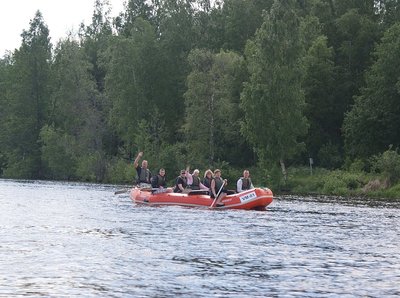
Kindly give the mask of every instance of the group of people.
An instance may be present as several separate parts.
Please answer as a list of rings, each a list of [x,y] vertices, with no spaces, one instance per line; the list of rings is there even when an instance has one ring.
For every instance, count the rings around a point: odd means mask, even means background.
[[[215,201],[216,206],[219,207],[224,206],[222,200],[226,195],[234,193],[235,191],[227,190],[226,188],[227,184],[227,180],[221,177],[221,170],[217,169],[214,172],[209,169],[205,171],[203,179],[199,177],[200,172],[196,168],[191,174],[188,167],[187,169],[181,170],[180,175],[176,178],[173,190],[174,192],[179,193],[185,192],[188,188],[191,191],[206,191]],[[143,155],[143,152],[139,152],[134,162],[134,166],[137,172],[137,184],[145,184],[150,185],[154,192],[159,192],[167,189],[165,173],[165,168],[160,168],[158,174],[153,176],[148,168],[148,164],[147,160],[143,160],[140,167],[139,162]],[[240,192],[254,188],[250,176],[249,170],[243,170],[243,177],[240,177],[236,183],[236,192]]]

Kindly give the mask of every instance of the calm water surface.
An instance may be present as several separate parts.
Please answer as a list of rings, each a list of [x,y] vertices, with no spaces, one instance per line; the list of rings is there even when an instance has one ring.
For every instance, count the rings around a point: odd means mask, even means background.
[[[342,199],[322,199],[294,197],[277,198],[266,212],[248,211],[219,211],[171,207],[140,207],[133,204],[127,195],[114,196],[114,192],[119,187],[111,186],[45,182],[0,180],[0,297],[30,296],[41,297],[212,297],[400,297],[400,203],[381,203],[373,205],[360,201],[350,201]]]

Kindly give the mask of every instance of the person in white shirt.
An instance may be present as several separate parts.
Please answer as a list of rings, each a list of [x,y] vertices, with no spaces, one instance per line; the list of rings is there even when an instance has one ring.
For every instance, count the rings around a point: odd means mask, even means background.
[[[244,170],[243,175],[243,177],[239,178],[237,182],[237,192],[239,193],[249,189],[253,189],[254,187],[251,180],[249,171],[248,170]]]

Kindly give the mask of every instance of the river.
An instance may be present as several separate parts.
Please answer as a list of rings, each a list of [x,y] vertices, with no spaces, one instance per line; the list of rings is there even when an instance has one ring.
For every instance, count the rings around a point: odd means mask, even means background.
[[[28,296],[33,297],[286,297],[400,297],[400,204],[384,202],[373,204],[364,201],[338,198],[279,197],[263,212],[258,211],[208,210],[178,207],[159,207],[137,206],[131,202],[128,195],[113,195],[118,186],[76,183],[0,180],[0,297]]]

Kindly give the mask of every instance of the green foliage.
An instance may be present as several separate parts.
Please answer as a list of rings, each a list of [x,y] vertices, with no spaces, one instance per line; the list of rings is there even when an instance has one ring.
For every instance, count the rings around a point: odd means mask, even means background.
[[[217,54],[213,54],[207,50],[200,50],[196,49],[191,52],[188,59],[193,71],[188,76],[188,89],[185,95],[185,102],[186,112],[185,123],[183,129],[188,143],[189,157],[189,163],[197,162],[211,166],[216,160],[221,159],[225,161],[227,153],[219,149],[229,144],[236,146],[243,144],[242,138],[237,134],[240,129],[239,124],[241,117],[237,107],[239,100],[239,92],[236,82],[238,77],[241,73],[242,59],[236,54],[232,52],[221,52]]]
[[[150,24],[141,19],[135,21],[131,37],[116,37],[108,53],[109,61],[107,65],[107,72],[105,80],[107,96],[111,99],[110,124],[125,143],[129,145],[133,139],[138,130],[138,123],[142,120],[150,116],[157,104],[157,95],[154,91],[159,89],[157,86],[157,76],[159,51],[155,42],[156,37],[154,33],[154,30]],[[164,112],[162,104],[159,109]]]
[[[197,165],[188,163],[186,157],[187,153],[187,149],[185,145],[181,143],[177,143],[172,145],[168,144],[163,144],[163,145],[157,155],[157,159],[154,165],[151,165],[151,168],[154,169],[154,174],[158,172],[159,168],[163,167],[166,171],[166,175],[168,182],[169,180],[169,185],[173,185],[176,177],[180,174],[180,170],[185,169],[187,165],[191,166],[192,171]]]
[[[262,14],[264,10],[268,10],[271,8],[273,1],[271,0],[254,1],[232,0],[225,0],[222,8],[221,15],[225,19],[223,31],[224,33],[224,42],[223,48],[235,51],[241,53],[243,53],[246,42],[253,37],[256,31],[261,25],[263,21]]]
[[[76,174],[80,180],[91,182],[100,182],[104,180],[106,173],[106,162],[105,158],[102,153],[97,151],[97,152],[88,153],[84,155],[78,157]]]
[[[365,162],[360,159],[354,159],[356,160],[352,161],[348,167],[348,171],[354,173],[361,172],[365,171],[366,167],[366,166]]]
[[[394,150],[392,150],[391,147],[389,149],[381,154],[376,155],[372,157],[372,170],[376,172],[381,173],[388,182],[389,186],[391,186],[396,183],[400,181],[400,156],[397,148]]]
[[[8,152],[7,157],[7,165],[3,172],[3,176],[6,178],[21,179],[34,179],[38,177],[33,174],[32,168],[34,170],[37,164],[37,160],[32,156],[24,156],[22,153],[22,158],[20,158],[20,154],[16,154],[15,152],[11,153]]]
[[[107,171],[105,179],[105,182],[109,183],[118,184],[133,184],[134,178],[136,174],[136,171],[132,164],[127,163],[125,160],[121,159],[113,158],[109,163],[107,167]]]
[[[244,169],[250,167],[254,183],[280,190],[337,194],[363,194],[362,187],[367,194],[395,196],[398,178],[396,154],[384,152],[391,143],[396,148],[400,146],[399,74],[400,28],[397,19],[400,6],[396,1],[356,1],[235,0],[215,1],[203,0],[127,1],[124,10],[116,20],[111,20],[109,0],[95,0],[91,25],[82,24],[77,41],[71,35],[60,41],[54,50],[49,41],[49,31],[40,13],[36,13],[27,30],[23,30],[21,47],[0,60],[0,174],[4,177],[22,178],[75,179],[90,181],[131,183],[136,173],[131,164],[139,149],[143,151],[153,173],[164,166],[171,184],[182,168],[190,165],[191,169],[220,168],[232,187]],[[306,167],[304,172],[288,170],[288,179],[283,176],[279,163],[283,162],[296,167],[303,165],[306,156],[314,158],[315,166],[348,170],[329,174],[316,167],[312,176]],[[371,181],[386,187],[375,192]]]
[[[46,167],[46,178],[60,180],[69,180],[75,178],[75,174],[77,161],[75,149],[76,147],[76,140],[72,136],[45,125],[41,130],[40,135],[40,141],[42,145],[41,149],[42,153],[42,159]]]
[[[346,114],[346,118],[343,125],[345,136],[345,142],[347,154],[353,157],[357,156],[365,158],[383,151],[391,144],[395,147],[400,146],[400,117],[399,92],[400,60],[398,54],[400,50],[400,41],[398,37],[400,34],[400,24],[396,24],[389,28],[382,39],[382,43],[377,46],[376,53],[376,61],[366,75],[366,87],[361,90],[361,95],[356,97],[354,106],[350,112]]]
[[[6,89],[6,110],[5,117],[1,120],[2,128],[2,150],[7,160],[7,168],[4,172],[4,176],[19,178],[43,178],[43,166],[41,160],[40,147],[38,141],[40,129],[45,123],[47,119],[49,104],[49,77],[51,53],[51,45],[49,42],[49,31],[43,20],[41,13],[37,11],[34,18],[30,22],[30,27],[28,31],[23,30],[22,37],[23,41],[21,47],[14,53],[7,78]]]
[[[300,21],[296,14],[294,1],[275,1],[269,13],[265,14],[264,23],[257,31],[254,40],[248,42],[245,52],[250,76],[249,81],[244,84],[244,89],[241,95],[241,105],[245,114],[245,120],[242,127],[242,133],[255,148],[259,158],[274,162],[291,158],[302,149],[302,143],[297,140],[307,132],[307,122],[303,114],[304,104],[304,94],[301,86],[303,71],[301,64],[301,60],[304,49],[299,29]]]
[[[400,199],[400,184],[397,184],[382,192],[380,192],[380,195],[376,197],[378,197]]]
[[[305,114],[310,124],[309,130],[306,139],[306,145],[309,156],[314,158],[316,163],[322,167],[337,168],[340,164],[340,147],[341,141],[340,130],[342,115],[342,111],[335,108],[334,87],[335,80],[333,48],[327,46],[328,42],[326,36],[318,36],[311,44],[304,59],[305,71],[305,75],[303,83],[303,87],[305,91],[305,99],[306,101]],[[334,158],[330,158],[332,153]]]
[[[342,163],[342,158],[339,145],[333,144],[329,142],[329,143],[325,144],[321,146],[317,156],[319,162],[319,166],[330,169],[336,169],[340,167]]]

